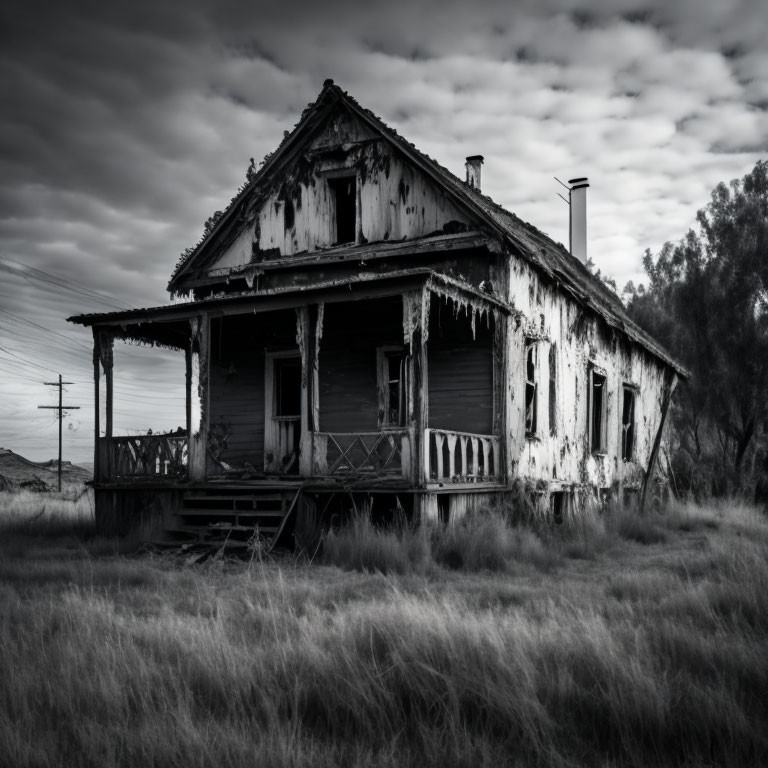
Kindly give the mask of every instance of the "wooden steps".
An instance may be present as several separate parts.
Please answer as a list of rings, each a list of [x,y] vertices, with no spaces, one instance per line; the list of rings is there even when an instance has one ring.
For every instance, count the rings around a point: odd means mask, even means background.
[[[153,543],[164,549],[177,548],[184,552],[191,551],[219,550],[245,553],[260,546],[270,550],[281,540],[286,538],[291,529],[288,523],[299,497],[300,489],[274,487],[260,489],[255,493],[252,488],[222,490],[218,489],[190,491],[184,494],[181,507],[176,511],[173,520],[166,525],[162,540]]]

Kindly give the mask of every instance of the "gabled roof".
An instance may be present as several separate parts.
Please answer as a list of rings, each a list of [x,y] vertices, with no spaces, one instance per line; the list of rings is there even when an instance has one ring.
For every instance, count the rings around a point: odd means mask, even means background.
[[[486,229],[519,256],[552,280],[580,304],[600,316],[606,323],[646,349],[687,378],[688,372],[666,352],[664,348],[630,319],[619,297],[564,248],[535,227],[525,222],[461,180],[439,163],[422,152],[330,80],[326,80],[318,99],[304,110],[299,121],[253,177],[238,193],[216,223],[197,245],[179,261],[168,285],[170,292],[178,288],[182,277],[196,261],[204,257],[212,243],[242,220],[247,209],[265,198],[281,169],[294,159],[308,140],[334,109],[343,106],[373,130],[387,140]]]

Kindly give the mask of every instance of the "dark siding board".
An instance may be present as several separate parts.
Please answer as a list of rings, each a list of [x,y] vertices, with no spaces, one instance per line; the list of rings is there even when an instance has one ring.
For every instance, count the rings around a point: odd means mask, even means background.
[[[430,329],[428,351],[429,427],[491,435],[493,429],[493,377],[492,334],[485,317],[477,317],[475,338],[472,337],[470,318],[463,312],[455,313],[453,302],[434,297],[430,309]]]
[[[228,445],[220,459],[239,469],[246,460],[258,470],[263,469],[264,451],[264,402],[265,350],[270,349],[295,349],[295,312],[291,310],[260,315],[244,315],[213,319],[211,332],[210,399],[210,423],[212,427],[218,423],[229,422],[231,429]]]
[[[319,359],[319,385],[320,429],[327,432],[353,432],[376,431],[378,426],[376,347],[403,344],[402,319],[402,302],[400,296],[380,300],[326,305]]]

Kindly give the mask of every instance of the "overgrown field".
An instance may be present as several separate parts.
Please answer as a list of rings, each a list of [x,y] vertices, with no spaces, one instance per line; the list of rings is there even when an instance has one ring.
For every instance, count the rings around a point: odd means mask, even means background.
[[[507,765],[576,766],[755,766],[768,764],[768,520],[755,510],[734,505],[704,509],[676,506],[641,520],[621,510],[552,532],[513,527],[495,515],[436,534],[413,530],[380,534],[362,521],[329,537],[311,565],[299,560],[233,562],[217,559],[193,567],[169,556],[118,554],[116,544],[88,535],[90,504],[61,498],[39,517],[33,508],[0,513],[0,766],[249,766],[260,765],[343,766]]]

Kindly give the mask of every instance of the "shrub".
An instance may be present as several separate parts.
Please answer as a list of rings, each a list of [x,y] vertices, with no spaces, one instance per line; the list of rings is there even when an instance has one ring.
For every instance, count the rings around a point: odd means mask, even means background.
[[[426,572],[431,562],[429,544],[424,529],[407,524],[382,528],[374,526],[367,511],[362,510],[337,531],[328,531],[322,542],[322,562],[351,570],[393,573]]]
[[[528,563],[541,570],[549,570],[558,560],[556,553],[546,545],[535,531],[527,527],[511,525],[503,512],[495,510],[469,514],[460,520],[447,526],[433,529],[431,539],[434,558],[440,564],[451,568],[472,571],[488,570],[493,572],[506,570],[513,564]]]
[[[647,545],[662,543],[667,540],[667,533],[660,527],[657,514],[650,512],[642,515],[634,508],[616,506],[608,509],[606,513],[606,524],[608,529],[615,534],[624,539]]]

